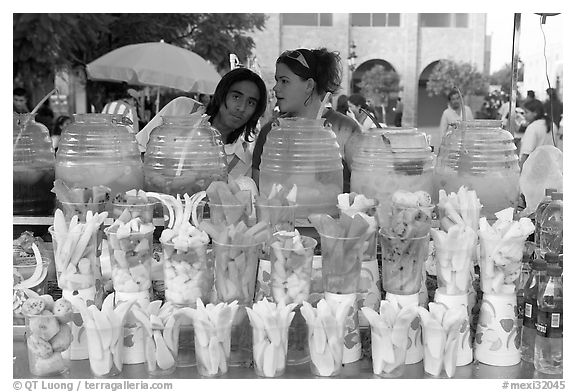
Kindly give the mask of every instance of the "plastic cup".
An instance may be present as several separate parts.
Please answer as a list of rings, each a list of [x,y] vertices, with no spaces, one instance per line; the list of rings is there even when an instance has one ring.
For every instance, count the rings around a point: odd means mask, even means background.
[[[321,238],[322,260],[322,273],[323,287],[324,291],[339,294],[349,294],[356,293],[359,287],[362,253],[362,248],[365,238],[363,237],[334,237],[319,232]]]
[[[216,294],[218,301],[230,303],[235,300],[238,300],[239,305],[248,305],[252,303],[254,296],[258,264],[258,256],[261,244],[238,245],[234,244],[223,244],[213,241],[214,248],[212,253],[215,259],[215,284]]]
[[[319,377],[334,377],[339,375],[342,370],[342,361],[343,357],[345,329],[344,325],[338,326],[338,322],[328,326],[318,326],[312,327],[308,324],[308,344],[310,355],[310,367],[313,375]]]
[[[214,281],[214,268],[213,261],[207,257],[207,244],[203,244],[185,249],[176,249],[171,240],[167,242],[162,242],[162,246],[164,258],[164,273],[165,295],[166,300],[176,305],[192,306],[196,304],[196,300],[199,298],[205,303],[209,303]]]
[[[255,205],[257,222],[265,221],[271,226],[273,233],[280,231],[287,231],[292,232],[295,228],[295,223],[296,205],[279,206],[263,204],[261,200],[257,199]]]
[[[176,361],[178,354],[177,352],[173,351],[167,346],[162,334],[162,330],[153,329],[153,336],[146,336],[144,339],[144,346],[146,354],[146,365],[149,376],[153,377],[166,376],[172,374],[176,369]]]
[[[506,294],[515,293],[518,282],[521,276],[523,251],[525,241],[525,237],[518,237],[510,238],[504,242],[498,239],[493,240],[484,238],[480,235],[480,255],[479,259],[481,291],[485,294]],[[502,260],[505,262],[495,263],[498,259]]]
[[[223,375],[227,373],[228,369],[231,350],[231,325],[220,326],[217,328],[208,327],[204,324],[195,320],[194,323],[194,333],[195,349],[198,373],[202,377],[215,377]]]
[[[70,326],[70,322],[63,323],[50,313],[49,315],[35,315],[25,316],[26,334],[26,343],[30,373],[36,376],[52,376],[68,372],[70,364],[69,356],[62,353],[69,348],[73,338]]]
[[[17,288],[16,285],[21,282],[31,277],[34,273],[36,269],[36,261],[34,256],[28,256],[13,259],[13,276],[14,280],[13,299],[13,325],[24,325],[24,316],[21,312],[21,307],[22,305],[30,295],[29,289],[30,290],[40,295],[46,294],[46,286],[48,272],[48,268],[50,260],[44,257],[42,259],[42,263],[41,267],[42,271],[37,281],[38,283],[30,287],[22,288]]]
[[[246,212],[246,205],[242,204],[222,204],[210,202],[208,203],[210,216],[210,222],[215,225],[226,225],[224,226],[234,225],[242,221],[248,226],[249,224],[249,215],[247,210]]]
[[[436,378],[451,378],[455,375],[457,348],[457,338],[447,349],[445,340],[441,345],[433,341],[439,339],[439,335],[446,335],[446,333],[441,326],[434,324],[422,325],[423,336],[424,356],[424,370],[427,375]],[[450,361],[445,361],[448,354],[453,359]]]
[[[257,376],[265,378],[271,378],[283,376],[285,372],[288,346],[288,328],[259,328],[252,325],[253,356],[255,372]]]
[[[458,243],[449,243],[445,240],[443,244],[435,243],[437,277],[438,279],[438,287],[443,289],[447,295],[452,295],[467,294],[471,286],[472,277],[471,273],[473,266],[473,255],[476,250],[476,244],[465,247]]]
[[[72,234],[66,234],[61,236],[54,231],[54,227],[50,226],[48,230],[52,237],[53,246],[58,285],[62,290],[79,290],[94,287],[97,273],[96,269],[100,267],[97,258],[97,231],[93,232],[86,245],[79,257],[74,257],[75,251],[74,249],[82,234],[77,235],[73,239]]]
[[[407,350],[409,327],[403,328],[394,327],[394,334],[393,329],[383,328],[377,328],[372,325],[371,331],[372,368],[375,375],[386,378],[395,378],[400,377],[404,374],[406,367],[405,363]],[[398,342],[398,336],[402,336],[402,340]]]
[[[123,331],[123,326],[119,326],[116,328],[111,328],[105,329],[97,328],[92,322],[92,325],[85,325],[85,330],[88,340],[88,357],[92,374],[96,377],[106,378],[118,375],[122,369],[122,342],[119,342],[120,347],[117,351],[119,355],[115,362],[112,352],[109,348],[103,349],[102,346],[102,337],[107,335],[113,337],[116,333],[119,337]]]
[[[405,238],[389,236],[381,231],[379,233],[382,256],[382,288],[387,292],[400,295],[408,295],[420,292],[422,281],[422,271],[424,263],[428,256],[429,244],[429,234],[418,238]]]
[[[151,286],[151,267],[153,234],[153,230],[144,233],[136,232],[132,232],[125,237],[119,237],[116,232],[111,232],[108,227],[105,231],[108,239],[110,254],[110,260],[112,271],[112,282],[115,291],[126,293],[132,293],[149,291]]]
[[[274,241],[271,247],[271,277],[272,293],[275,301],[278,303],[282,302],[286,304],[293,303],[301,304],[305,300],[307,300],[310,292],[310,288],[312,267],[312,261],[317,241],[311,237],[301,236],[302,248],[287,247],[284,241],[288,240],[292,245],[292,237],[275,235]]]

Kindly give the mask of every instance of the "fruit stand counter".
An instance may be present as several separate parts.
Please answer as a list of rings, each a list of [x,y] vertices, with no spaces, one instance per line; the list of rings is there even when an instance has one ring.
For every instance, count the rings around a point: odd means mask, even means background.
[[[473,379],[477,378],[486,379],[523,379],[544,378],[544,375],[535,376],[533,366],[522,361],[517,365],[506,367],[498,367],[486,365],[477,362],[464,366],[456,368],[455,378],[466,379]],[[13,355],[13,379],[37,378],[28,372],[28,361],[25,343],[22,336],[18,336],[14,338]],[[362,379],[379,378],[372,374],[372,366],[369,359],[364,358],[354,363],[345,365],[339,378]],[[55,377],[60,378],[85,379],[92,378],[88,360],[71,361],[70,373]],[[143,379],[148,378],[145,363],[136,365],[124,365],[123,370],[117,379]],[[310,371],[309,364],[287,366],[283,378],[290,379],[308,379],[315,378]],[[230,367],[228,373],[220,378],[237,379],[244,379],[257,378],[254,369],[242,367]],[[157,378],[178,379],[194,379],[199,377],[195,367],[185,368],[177,368],[175,372],[168,376]],[[414,379],[429,378],[424,374],[423,363],[419,363],[412,365],[408,365],[402,379]]]

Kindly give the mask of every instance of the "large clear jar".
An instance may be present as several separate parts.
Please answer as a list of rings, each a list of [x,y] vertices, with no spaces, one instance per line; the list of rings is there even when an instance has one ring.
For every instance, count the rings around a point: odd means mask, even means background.
[[[13,215],[48,215],[53,212],[54,204],[54,195],[51,191],[54,179],[54,152],[48,130],[44,125],[34,121],[34,115],[29,113],[23,114],[14,113],[13,118]]]
[[[135,136],[127,131],[126,127],[117,122],[117,118],[109,114],[74,114],[74,121],[62,135],[56,157],[56,177],[62,180],[70,187],[91,187],[97,185],[104,185],[110,187],[112,196],[133,189],[143,189],[143,170],[140,154]]]
[[[435,171],[435,190],[433,198],[438,199],[438,190],[443,189],[448,193],[457,191],[463,185],[475,191],[482,205],[482,215],[490,220],[495,219],[494,213],[517,204],[519,189],[519,181],[520,169],[512,134],[501,128],[500,120],[474,120],[460,122],[456,129],[450,130],[443,138],[438,155]]]
[[[227,181],[227,161],[221,134],[204,119],[199,125],[197,117],[190,115],[184,116],[163,116],[161,125],[152,130],[145,154],[144,163],[145,190],[174,195],[187,193],[190,195],[207,189],[213,181]]]
[[[268,135],[264,145],[260,167],[260,173],[259,182],[261,195],[269,195],[273,184],[281,184],[291,190],[293,185],[297,185],[296,218],[306,218],[313,213],[327,213],[333,215],[337,215],[337,197],[343,190],[343,166],[336,135],[329,126],[324,126],[324,119],[293,118],[279,118],[279,126],[275,126]]]
[[[413,192],[422,190],[432,194],[433,190],[433,178],[434,156],[430,147],[425,133],[414,128],[395,128],[377,129],[373,128],[361,134],[354,150],[351,168],[351,191],[364,195],[369,198],[374,198],[378,200],[377,212],[380,226],[386,226],[391,209],[391,195],[398,190],[404,190]]]

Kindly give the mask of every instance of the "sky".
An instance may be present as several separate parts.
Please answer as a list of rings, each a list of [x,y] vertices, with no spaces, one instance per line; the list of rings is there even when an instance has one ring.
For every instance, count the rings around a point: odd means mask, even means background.
[[[507,63],[511,63],[512,51],[512,36],[514,25],[514,13],[510,12],[506,12],[502,13],[487,13],[487,18],[486,35],[492,35],[491,48],[491,53],[490,74],[502,68]]]

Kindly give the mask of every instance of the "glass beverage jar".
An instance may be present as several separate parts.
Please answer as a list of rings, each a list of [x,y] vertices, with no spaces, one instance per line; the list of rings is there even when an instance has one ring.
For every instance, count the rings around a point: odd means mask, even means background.
[[[423,190],[432,195],[433,187],[433,176],[434,156],[430,147],[425,133],[414,128],[387,128],[385,129],[373,129],[362,133],[355,149],[351,166],[351,191],[364,195],[369,198],[374,198],[378,200],[377,212],[379,225],[383,227],[387,224],[391,207],[391,195],[398,190],[404,190],[412,192]]]
[[[269,196],[273,184],[282,184],[286,189],[291,189],[293,185],[297,185],[296,218],[305,218],[312,213],[327,213],[335,216],[338,212],[337,207],[337,197],[343,190],[343,165],[336,136],[330,127],[324,127],[324,119],[294,118],[279,118],[280,125],[273,128],[268,135],[263,148],[259,179],[261,195]]]
[[[48,130],[44,125],[34,121],[34,115],[29,113],[23,114],[14,113],[13,118],[13,215],[50,215],[54,207],[54,195],[51,191],[55,175],[54,170],[55,157]]]
[[[483,206],[482,211],[488,220],[495,219],[494,213],[509,207],[514,207],[518,199],[520,170],[513,137],[509,132],[501,128],[499,120],[474,120],[460,122],[456,129],[449,131],[444,137],[441,144],[435,170],[435,191],[432,198],[438,199],[438,189],[444,189],[446,193],[455,192],[462,186],[467,186],[470,190],[475,190],[479,199]]]
[[[155,128],[151,133],[144,160],[145,190],[174,195],[187,193],[190,195],[207,189],[213,181],[227,181],[227,161],[220,133],[205,120],[198,125],[196,117],[189,115],[185,116],[163,116],[161,125]]]
[[[143,172],[139,149],[134,135],[128,132],[126,128],[118,122],[114,115],[104,114],[91,114],[74,114],[74,121],[62,135],[56,157],[56,178],[60,178],[70,187],[91,187],[95,185],[104,185],[110,187],[112,196],[133,189],[143,189]]]

